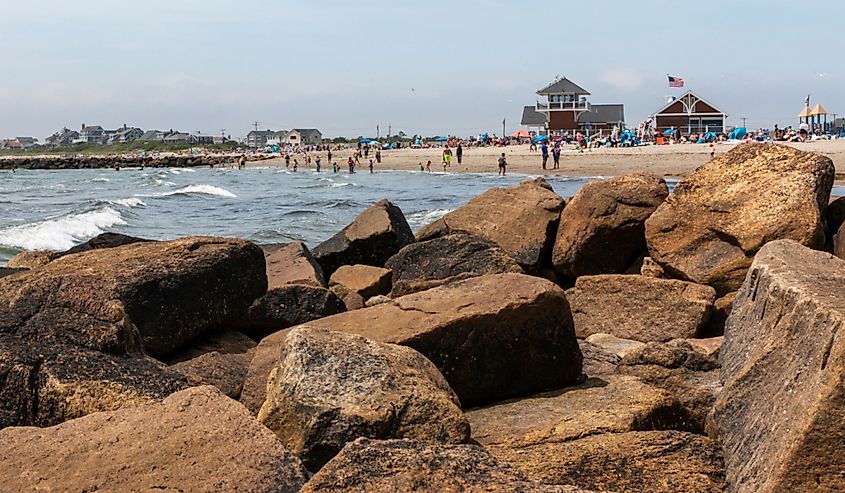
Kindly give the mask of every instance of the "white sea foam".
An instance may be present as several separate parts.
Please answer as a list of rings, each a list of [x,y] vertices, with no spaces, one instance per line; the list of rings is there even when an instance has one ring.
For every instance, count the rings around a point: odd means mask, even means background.
[[[81,242],[103,233],[109,227],[126,224],[118,211],[109,207],[103,207],[98,209],[83,213],[66,215],[61,217],[7,228],[0,230],[0,245],[27,250],[66,250]]]
[[[453,209],[437,209],[429,211],[422,211],[408,215],[409,222],[420,224],[427,224],[438,220],[447,214],[453,211]]]
[[[130,197],[130,198],[111,200],[107,202],[111,204],[131,208],[148,205],[139,198],[135,197]]]
[[[110,182],[110,179],[102,177],[96,177],[91,180],[94,182]]]
[[[205,195],[231,198],[235,198],[236,195],[222,188],[205,184],[201,184],[197,185],[190,185],[172,191],[148,195],[136,195],[136,197],[164,197],[178,195]]]

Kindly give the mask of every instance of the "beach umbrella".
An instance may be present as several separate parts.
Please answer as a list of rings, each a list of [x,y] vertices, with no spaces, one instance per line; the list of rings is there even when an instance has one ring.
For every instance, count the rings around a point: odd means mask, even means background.
[[[511,137],[516,138],[530,138],[530,135],[526,130],[522,129],[514,133]]]
[[[664,135],[670,135],[675,133],[675,129],[673,128],[671,128],[664,131],[663,132]]]
[[[437,136],[434,140],[438,142],[444,142],[448,140],[446,137]]]
[[[544,135],[537,135],[534,140],[537,142],[540,142],[548,140],[548,136]]]

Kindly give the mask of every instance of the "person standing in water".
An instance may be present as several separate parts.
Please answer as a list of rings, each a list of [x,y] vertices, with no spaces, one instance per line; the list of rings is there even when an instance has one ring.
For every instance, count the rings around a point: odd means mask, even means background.
[[[336,162],[333,162],[332,165],[333,169],[333,173],[337,173],[338,171],[338,167]]]
[[[244,155],[241,155],[238,162],[238,169],[242,169],[245,168],[245,164],[246,160]]]
[[[296,172],[297,172],[298,168],[298,160],[296,159],[294,159],[293,166],[293,171]]]
[[[353,174],[354,173],[355,161],[350,157],[348,160],[347,165],[348,163],[349,174]]]
[[[431,160],[428,160],[425,166],[425,171],[427,172],[431,172]]]
[[[422,172],[424,171],[424,167],[422,163],[422,162],[417,163],[419,164],[419,171]]]
[[[321,159],[319,155],[318,155],[315,160],[316,167],[316,171],[318,174],[321,170]]]
[[[373,159],[369,159],[369,166],[368,164],[369,171],[372,175],[374,172],[374,166]]]
[[[505,153],[502,153],[498,160],[499,171],[499,175],[504,176],[506,175],[506,169],[507,163],[505,155]]]
[[[285,167],[288,168],[290,164],[290,154],[286,152],[285,155]]]

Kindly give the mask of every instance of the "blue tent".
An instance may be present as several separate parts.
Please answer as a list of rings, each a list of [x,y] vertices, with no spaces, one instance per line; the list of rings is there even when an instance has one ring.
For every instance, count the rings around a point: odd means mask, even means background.
[[[446,137],[439,136],[435,138],[434,141],[440,142],[444,142],[448,140]]]
[[[548,136],[544,135],[539,135],[534,138],[535,142],[542,142],[548,140]]]
[[[363,144],[367,144],[371,142],[371,140],[366,138],[363,138],[359,141]]]
[[[663,130],[663,135],[671,135],[675,133],[675,129],[673,128],[671,128],[664,131]]]
[[[746,128],[741,127],[737,127],[729,134],[728,138],[732,140],[740,140],[744,138],[747,134],[748,133]]]

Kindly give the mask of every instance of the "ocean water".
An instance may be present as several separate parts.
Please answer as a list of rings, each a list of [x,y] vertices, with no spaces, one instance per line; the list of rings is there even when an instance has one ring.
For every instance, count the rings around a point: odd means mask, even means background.
[[[20,170],[15,173],[0,171],[0,267],[15,253],[24,250],[65,250],[106,231],[117,232],[150,239],[170,239],[190,235],[213,235],[248,239],[260,244],[301,241],[312,247],[328,238],[348,224],[360,212],[382,198],[387,198],[401,208],[414,232],[490,188],[510,186],[528,177],[516,174],[502,177],[490,174],[464,173],[428,173],[393,171],[349,174],[301,170],[296,173],[277,168],[223,169],[149,169],[36,171]],[[590,178],[573,178],[550,176],[547,180],[561,196],[574,195]]]

